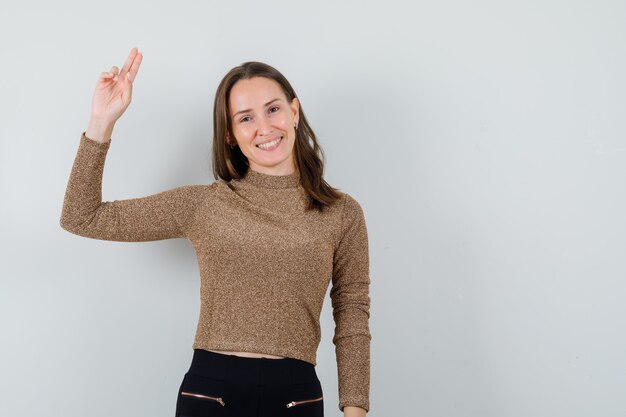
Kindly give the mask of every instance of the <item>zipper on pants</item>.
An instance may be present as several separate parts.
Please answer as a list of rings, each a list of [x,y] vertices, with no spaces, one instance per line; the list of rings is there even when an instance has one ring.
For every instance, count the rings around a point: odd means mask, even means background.
[[[205,399],[207,399],[219,402],[222,406],[225,406],[225,403],[221,397],[215,397],[203,395],[201,394],[186,392],[182,391],[184,392],[181,392],[181,395],[190,396]]]
[[[305,403],[319,401],[323,399],[323,396],[319,396],[321,397],[313,399],[298,401],[293,401],[289,403],[286,404],[287,408],[288,408]]]

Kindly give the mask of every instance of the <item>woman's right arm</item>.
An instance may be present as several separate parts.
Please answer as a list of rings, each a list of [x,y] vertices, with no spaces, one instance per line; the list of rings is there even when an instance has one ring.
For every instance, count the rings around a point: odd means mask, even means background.
[[[196,210],[212,187],[204,185],[189,185],[178,187],[145,197],[122,200],[102,201],[102,179],[106,155],[112,141],[101,142],[91,139],[82,132],[77,152],[67,185],[60,222],[63,229],[77,235],[94,239],[131,242],[150,241],[174,238],[183,238],[188,236],[188,230]]]
[[[182,237],[187,236],[187,229],[198,206],[202,201],[207,191],[215,186],[195,185],[182,186],[145,197],[125,200],[102,201],[102,178],[106,154],[110,146],[113,127],[129,105],[132,97],[132,85],[144,56],[133,47],[121,71],[114,65],[109,72],[102,72],[98,80],[92,100],[91,119],[87,130],[82,133],[78,149],[70,175],[66,190],[60,222],[62,228],[74,234],[95,239],[121,241],[148,241]]]

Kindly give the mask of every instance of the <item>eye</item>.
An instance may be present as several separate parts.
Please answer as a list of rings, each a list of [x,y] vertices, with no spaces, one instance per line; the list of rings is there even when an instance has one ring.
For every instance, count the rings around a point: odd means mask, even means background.
[[[270,111],[274,109],[278,109],[276,110],[277,112],[280,108],[279,106],[275,106],[270,108]],[[246,116],[239,120],[240,122],[244,122],[247,120],[244,120],[250,117],[248,116]]]

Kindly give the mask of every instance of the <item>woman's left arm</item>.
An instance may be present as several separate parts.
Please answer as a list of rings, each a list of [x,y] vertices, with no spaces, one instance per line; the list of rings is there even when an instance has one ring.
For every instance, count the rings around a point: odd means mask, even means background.
[[[369,328],[370,305],[369,288],[370,281],[369,268],[368,237],[364,214],[360,204],[351,196],[344,192],[343,210],[341,225],[341,233],[335,248],[333,263],[332,287],[330,292],[335,328],[334,336],[332,340],[335,346],[339,386],[339,408],[346,417],[363,417],[369,409],[370,365],[370,346],[371,336]]]

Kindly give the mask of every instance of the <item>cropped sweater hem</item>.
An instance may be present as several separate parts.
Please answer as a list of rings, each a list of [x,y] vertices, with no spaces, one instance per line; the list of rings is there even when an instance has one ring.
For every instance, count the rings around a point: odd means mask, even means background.
[[[216,341],[208,342],[198,341],[200,342],[193,342],[192,349],[217,350],[231,351],[250,352],[274,355],[301,360],[316,366],[316,358],[308,355],[305,355],[297,351],[283,348],[282,346],[264,345],[252,342],[248,343],[239,342],[235,343],[221,342]]]

